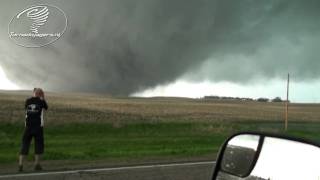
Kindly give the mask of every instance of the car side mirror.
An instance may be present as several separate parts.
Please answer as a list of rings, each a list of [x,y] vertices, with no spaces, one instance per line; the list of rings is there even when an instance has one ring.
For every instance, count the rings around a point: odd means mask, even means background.
[[[271,180],[275,179],[280,180],[288,180],[286,179],[295,180],[320,180],[320,148],[319,144],[305,140],[284,136],[262,133],[239,133],[232,136],[225,142],[220,151],[216,164],[212,180]]]

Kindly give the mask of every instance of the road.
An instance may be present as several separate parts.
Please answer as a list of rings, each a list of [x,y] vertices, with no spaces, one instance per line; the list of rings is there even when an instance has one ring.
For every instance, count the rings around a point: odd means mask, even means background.
[[[0,180],[5,180],[3,179],[12,180],[44,180],[54,180],[58,179],[67,180],[129,180],[210,180],[213,170],[215,162],[193,162],[191,163],[184,163],[164,164],[156,165],[134,166],[123,167],[107,168],[96,169],[80,170],[65,171],[55,172],[49,172],[33,173],[23,174],[1,175]]]

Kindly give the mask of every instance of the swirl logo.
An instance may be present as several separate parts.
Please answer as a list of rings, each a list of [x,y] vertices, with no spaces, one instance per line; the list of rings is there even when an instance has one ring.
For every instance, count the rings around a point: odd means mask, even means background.
[[[59,8],[55,6],[47,5],[35,5],[25,9],[21,11],[16,15],[12,18],[9,24],[8,31],[9,37],[18,45],[25,47],[42,47],[50,44],[58,40],[65,31],[67,26],[67,19],[65,13]]]
[[[43,25],[44,25],[47,20],[49,14],[47,6],[36,6],[29,8],[25,10],[18,14],[16,18],[19,19],[22,14],[26,13],[26,16],[32,20],[33,22],[31,26],[30,25],[30,30],[34,33],[38,33],[38,28]]]

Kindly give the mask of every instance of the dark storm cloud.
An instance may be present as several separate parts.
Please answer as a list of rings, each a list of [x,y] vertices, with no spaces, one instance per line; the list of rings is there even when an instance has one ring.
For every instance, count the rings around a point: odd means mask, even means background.
[[[223,18],[215,17],[223,22],[216,21],[216,24],[221,30],[217,35],[216,47],[209,58],[197,68],[187,72],[185,78],[196,80],[203,79],[210,79],[214,81],[232,81],[238,83],[246,83],[252,80],[279,78],[286,78],[286,74],[290,73],[299,81],[306,81],[318,79],[320,75],[319,71],[320,63],[319,59],[320,55],[319,51],[320,39],[320,23],[319,19],[320,15],[320,1],[251,1],[253,6],[246,6],[250,4],[242,4],[245,8],[235,8],[238,9],[234,12],[229,8],[232,20],[225,20],[229,18]],[[224,13],[216,13],[220,15]]]
[[[97,92],[125,95],[157,85],[171,82],[184,75],[192,79],[210,79],[243,82],[256,77],[279,77],[283,71],[292,71],[298,74],[303,78],[318,78],[320,74],[317,70],[319,66],[318,58],[319,34],[319,11],[320,7],[318,1],[237,0],[232,1],[218,0],[123,0],[89,1],[72,0],[47,2],[64,10],[68,17],[68,27],[63,37],[53,44],[43,48],[25,48],[17,46],[8,39],[6,30],[7,24],[11,17],[26,6],[37,3],[37,1],[30,1],[22,3],[18,1],[10,1],[2,2],[1,10],[1,22],[3,26],[0,45],[0,64],[11,79],[24,87],[41,86],[51,90]]]

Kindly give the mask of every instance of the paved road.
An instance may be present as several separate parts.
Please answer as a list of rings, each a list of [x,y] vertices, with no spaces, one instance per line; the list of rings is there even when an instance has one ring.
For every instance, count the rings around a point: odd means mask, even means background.
[[[100,169],[78,170],[68,171],[54,172],[50,172],[36,173],[26,174],[4,175],[0,176],[0,180],[8,179],[9,180],[26,180],[30,179],[35,180],[54,180],[58,179],[67,180],[128,180],[210,180],[213,170],[215,162],[196,162],[194,163],[180,163],[172,164],[154,165],[136,166],[126,167],[108,168]]]

